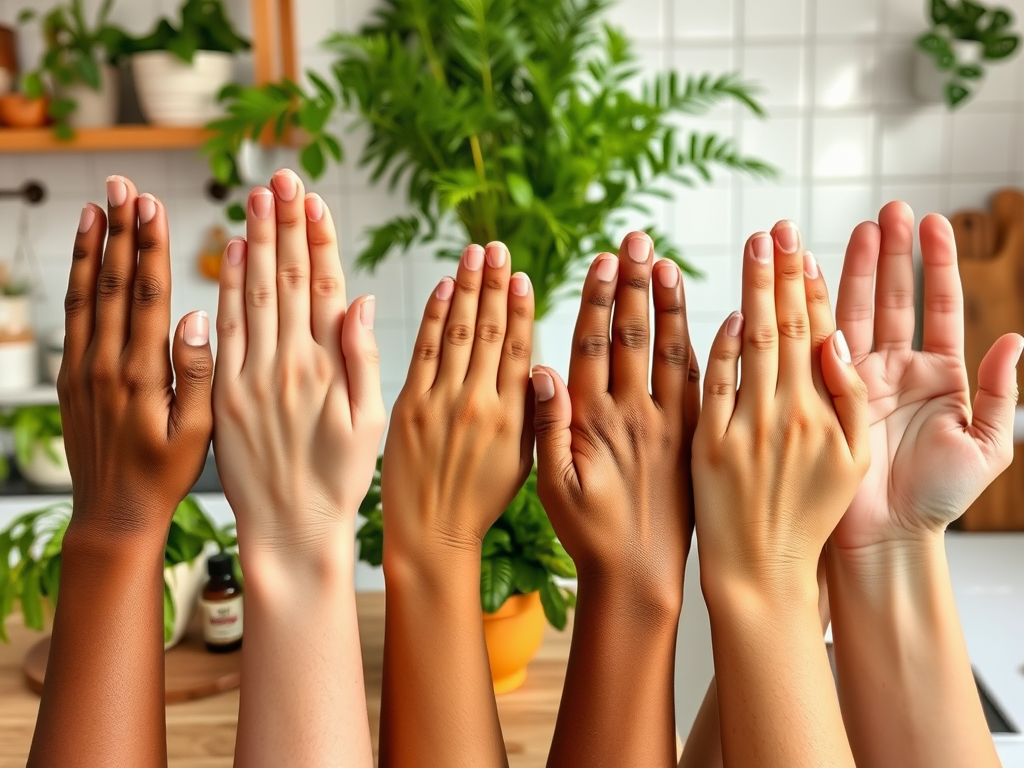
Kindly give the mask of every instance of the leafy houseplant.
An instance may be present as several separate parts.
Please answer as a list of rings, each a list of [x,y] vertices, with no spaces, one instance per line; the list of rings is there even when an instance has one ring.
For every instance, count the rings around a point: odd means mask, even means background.
[[[672,184],[692,185],[710,179],[715,168],[771,177],[773,168],[741,154],[729,138],[682,128],[679,120],[731,100],[762,116],[753,87],[732,74],[685,78],[667,72],[640,84],[640,67],[627,38],[600,20],[612,0],[382,0],[374,19],[356,35],[333,34],[324,45],[337,56],[329,80],[309,71],[310,88],[286,81],[250,88],[230,87],[222,93],[228,116],[209,125],[215,133],[206,146],[213,173],[223,183],[238,183],[236,156],[244,141],[300,130],[302,167],[316,178],[330,160],[342,160],[342,147],[330,123],[336,111],[355,112],[370,133],[360,161],[373,168],[371,180],[403,188],[412,211],[371,229],[358,264],[373,269],[391,254],[422,243],[435,244],[437,256],[457,259],[466,240],[482,242],[500,238],[511,248],[514,269],[527,272],[535,288],[537,318],[543,318],[567,291],[565,284],[596,249],[615,250],[627,212],[648,212],[645,201],[670,197]],[[684,265],[677,251],[655,234],[660,253]]]
[[[972,89],[983,77],[985,72],[982,62],[993,62],[1007,59],[1016,51],[1020,43],[1020,37],[1011,30],[1014,19],[1010,10],[1004,7],[990,8],[970,0],[931,0],[930,16],[934,28],[917,39],[917,48],[931,58],[945,81],[943,94],[948,106],[955,108],[965,102],[972,94]],[[965,42],[976,50],[976,57],[970,58],[964,55]]]
[[[539,592],[545,615],[550,624],[560,630],[566,627],[567,609],[575,605],[575,594],[556,583],[555,577],[576,578],[576,572],[574,564],[557,539],[536,492],[536,472],[535,468],[524,486],[484,537],[482,550],[480,590],[483,611],[495,614],[512,595]],[[380,487],[380,459],[371,487],[360,507],[359,514],[365,518],[356,535],[359,546],[359,559],[375,567],[382,564],[384,537]]]
[[[192,63],[197,51],[218,52],[232,54],[250,49],[250,43],[236,32],[226,12],[222,0],[187,0],[182,6],[180,23],[176,26],[167,18],[160,19],[154,29],[145,36],[128,39],[125,44],[126,52],[130,54],[152,51],[168,51],[185,63]]]
[[[81,123],[80,100],[101,98],[99,106],[95,109],[99,114],[86,116],[88,125],[109,124],[116,120],[117,100],[116,64],[124,52],[125,32],[107,22],[114,0],[104,0],[93,25],[87,22],[82,0],[71,0],[67,4],[56,6],[41,17],[45,49],[38,69],[27,74],[24,81],[26,96],[35,99],[45,95],[44,75],[48,76],[58,96],[49,103],[49,112],[55,123],[55,130],[59,138],[68,139],[74,135],[69,121]],[[26,24],[39,16],[34,9],[24,9],[19,16],[19,24]],[[90,97],[83,87],[98,95]]]
[[[9,642],[4,624],[13,609],[15,600],[19,600],[25,625],[40,632],[44,626],[44,601],[55,609],[58,596],[62,542],[71,518],[71,505],[63,503],[21,515],[0,533],[0,641]],[[223,551],[235,549],[236,538],[230,526],[219,530],[190,496],[181,502],[173,515],[165,551],[165,580],[168,570],[178,564],[193,562],[212,541]],[[171,638],[175,625],[177,607],[170,586],[164,581],[164,627],[165,641]]]
[[[15,461],[20,473],[31,482],[42,487],[59,489],[70,487],[71,479],[67,464],[59,407],[54,405],[35,405],[18,407],[6,413],[0,413],[0,427],[12,430],[15,446]]]

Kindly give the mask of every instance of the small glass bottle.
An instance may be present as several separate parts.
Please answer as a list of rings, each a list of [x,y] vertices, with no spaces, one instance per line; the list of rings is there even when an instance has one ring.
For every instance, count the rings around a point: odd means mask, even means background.
[[[207,650],[216,653],[226,653],[241,649],[243,630],[243,589],[234,576],[233,559],[232,554],[220,553],[210,557],[208,561],[209,579],[203,590],[201,601],[203,635]]]

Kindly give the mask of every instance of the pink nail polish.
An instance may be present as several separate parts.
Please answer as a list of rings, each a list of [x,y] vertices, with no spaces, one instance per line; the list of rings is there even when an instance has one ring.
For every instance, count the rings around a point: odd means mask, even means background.
[[[183,330],[183,339],[187,345],[194,347],[201,347],[207,344],[209,340],[209,317],[205,311],[200,311],[192,314],[187,318]]]
[[[610,256],[598,261],[596,269],[596,275],[599,281],[604,282],[611,282],[616,279],[618,268],[618,258]]]
[[[96,217],[96,213],[91,205],[86,205],[81,212],[80,222],[78,230],[79,234],[84,234],[88,232],[94,224]]]
[[[128,191],[125,183],[120,177],[112,176],[107,179],[106,185],[108,198],[108,202],[111,208],[116,208],[124,204],[127,198]]]
[[[504,244],[495,242],[488,244],[485,253],[488,266],[494,269],[500,268],[504,266],[506,259],[506,248]]]
[[[290,202],[295,199],[298,189],[298,180],[295,174],[289,170],[281,170],[276,173],[271,182],[275,192],[280,199],[284,202]]]
[[[321,221],[324,211],[324,204],[321,198],[317,195],[313,194],[308,197],[305,202],[305,209],[308,220],[314,223]]]
[[[245,242],[239,238],[235,238],[230,241],[226,249],[226,257],[227,263],[231,266],[239,266],[243,261],[245,250]]]
[[[360,308],[360,322],[365,329],[372,330],[374,326],[375,313],[376,307],[376,297],[371,295],[366,298]]]
[[[445,277],[439,284],[436,289],[436,296],[439,301],[447,301],[451,299],[454,292],[454,281],[449,277]]]
[[[819,268],[816,260],[812,252],[808,251],[804,251],[804,271],[806,276],[810,279],[817,279],[819,272]]]
[[[771,262],[772,254],[772,243],[769,235],[761,233],[751,239],[750,246],[752,256],[757,263],[763,264],[767,264]]]
[[[850,364],[852,360],[851,353],[844,335],[841,330],[837,330],[833,337],[835,347],[837,354],[843,363]]]
[[[546,402],[552,399],[555,394],[555,389],[553,381],[550,375],[546,371],[536,368],[533,372],[532,377],[536,398],[538,402]]]
[[[741,312],[733,312],[727,320],[726,329],[727,336],[734,338],[738,338],[742,331],[744,323],[744,317]]]
[[[156,214],[157,210],[157,204],[155,198],[149,194],[144,194],[139,197],[137,204],[139,220],[140,224],[147,224],[152,221]]]
[[[627,244],[627,252],[631,260],[638,263],[646,263],[651,254],[652,246],[648,238],[641,236],[635,236]]]
[[[781,221],[776,227],[775,232],[775,237],[780,249],[787,254],[791,254],[795,252],[798,246],[798,232],[792,221]]]
[[[511,284],[511,289],[513,294],[520,297],[524,297],[528,295],[531,283],[529,277],[524,273],[517,273],[512,277]]]
[[[267,190],[260,190],[253,194],[251,200],[251,209],[256,218],[262,220],[268,219],[271,213],[273,202],[273,195]]]
[[[465,250],[462,261],[464,267],[470,271],[477,271],[482,268],[484,260],[484,251],[479,245],[471,245]]]
[[[679,281],[679,269],[677,265],[670,261],[660,262],[657,270],[656,270],[659,283],[666,289],[672,289],[676,287]]]

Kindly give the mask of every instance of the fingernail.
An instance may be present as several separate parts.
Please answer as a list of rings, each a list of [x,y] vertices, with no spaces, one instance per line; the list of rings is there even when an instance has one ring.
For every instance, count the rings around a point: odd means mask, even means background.
[[[463,258],[463,264],[465,268],[471,271],[477,271],[482,268],[484,257],[484,251],[479,245],[471,245],[465,250]]]
[[[666,260],[665,266],[661,266],[656,270],[659,282],[665,289],[671,289],[677,286],[679,279],[679,267],[674,263]]]
[[[819,274],[819,268],[816,260],[812,252],[808,251],[804,251],[804,271],[806,276],[810,279],[816,279]]]
[[[366,298],[360,308],[360,321],[365,329],[372,330],[374,326],[376,303],[375,296],[370,295]]]
[[[454,292],[454,282],[450,277],[446,277],[438,284],[436,291],[436,298],[442,301],[448,301],[452,296]]]
[[[253,194],[251,201],[251,208],[254,215],[261,220],[266,220],[270,216],[273,200],[273,196],[268,190],[262,190]]]
[[[140,224],[146,224],[152,221],[156,214],[157,208],[157,204],[155,198],[151,195],[147,193],[140,196],[138,200],[138,216]]]
[[[324,204],[319,195],[313,194],[305,200],[305,209],[308,220],[315,223],[321,221],[324,211]]]
[[[553,398],[555,393],[554,383],[550,375],[546,372],[540,369],[534,369],[532,377],[536,398],[538,402],[546,402]]]
[[[290,202],[295,198],[298,187],[298,181],[294,173],[288,170],[281,170],[276,173],[272,179],[272,185],[279,198],[285,202]]]
[[[517,273],[512,277],[511,284],[511,289],[513,294],[520,297],[524,297],[528,295],[530,287],[530,278],[524,273]]]
[[[737,338],[742,331],[744,320],[742,313],[737,311],[732,313],[729,318],[726,325],[726,331],[728,337]]]
[[[618,259],[612,256],[599,260],[596,269],[596,275],[599,281],[604,282],[611,282],[616,279],[618,268]]]
[[[770,263],[772,254],[772,247],[771,238],[765,234],[759,234],[752,239],[751,244],[751,249],[752,255],[755,261],[761,264],[766,264]]]
[[[850,364],[852,359],[850,351],[844,335],[841,330],[837,330],[834,335],[834,343],[837,354],[842,361],[847,364]]]
[[[1018,337],[1018,353],[1017,351],[1015,366],[1020,361],[1022,353],[1024,353],[1024,337]]]
[[[95,210],[90,205],[86,205],[83,209],[80,217],[79,232],[81,234],[87,233],[95,222],[96,216]]]
[[[782,221],[776,227],[775,232],[775,236],[779,246],[782,251],[787,254],[791,254],[795,252],[798,246],[798,233],[794,224],[790,221]]]
[[[226,249],[226,259],[229,265],[233,266],[237,266],[241,264],[244,256],[245,244],[241,239],[236,238],[230,241]]]
[[[187,318],[183,331],[183,339],[187,345],[194,347],[201,347],[206,345],[209,340],[209,317],[205,311],[200,311],[192,314]]]
[[[120,177],[112,176],[107,179],[106,185],[109,205],[113,208],[121,206],[126,200],[128,191],[125,182]]]
[[[500,268],[504,266],[506,259],[506,247],[500,243],[489,243],[485,252],[487,263],[491,268]]]
[[[641,236],[635,236],[627,244],[627,252],[629,256],[634,262],[641,263],[646,263],[651,253],[651,242],[648,238]]]

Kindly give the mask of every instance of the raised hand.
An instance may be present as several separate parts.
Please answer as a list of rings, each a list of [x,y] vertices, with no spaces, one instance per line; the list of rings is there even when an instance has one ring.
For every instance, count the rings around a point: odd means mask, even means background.
[[[164,549],[173,512],[200,474],[207,455],[211,433],[209,321],[203,312],[189,314],[178,326],[169,351],[171,275],[167,217],[163,205],[152,195],[139,196],[131,181],[115,175],[107,181],[108,215],[91,203],[83,209],[75,242],[67,296],[65,350],[57,385],[65,443],[73,482],[74,512],[63,542],[59,607],[55,619],[44,689],[29,761],[29,766],[166,765],[162,600]]]
[[[533,415],[527,408],[534,302],[530,281],[523,273],[510,276],[510,255],[502,243],[490,243],[485,249],[473,244],[464,250],[456,278],[441,281],[427,303],[407,381],[393,411],[382,470],[382,498],[385,534],[383,561],[387,590],[384,674],[379,765],[454,768],[485,768],[507,764],[491,683],[484,640],[479,585],[483,536],[522,486],[533,464]]]
[[[568,388],[551,368],[536,367],[533,377],[537,401],[538,491],[557,533],[578,567],[579,581],[572,648],[549,764],[560,766],[675,765],[673,671],[676,631],[682,603],[683,577],[692,529],[692,495],[689,469],[691,440],[700,408],[698,374],[688,334],[680,269],[671,261],[654,262],[654,247],[646,233],[632,232],[624,239],[618,256],[602,253],[593,263],[585,283],[573,345]],[[653,373],[651,368],[649,307],[652,271],[655,320]],[[620,728],[624,711],[643,728]]]
[[[728,317],[713,344],[706,373],[703,409],[694,440],[693,470],[697,535],[701,554],[701,580],[711,619],[725,765],[853,765],[819,628],[817,568],[822,548],[853,496],[868,466],[866,390],[855,371],[842,333],[832,334],[827,292],[814,258],[802,251],[797,230],[790,222],[779,222],[772,234],[758,233],[747,241],[743,272],[743,311]],[[738,360],[742,359],[742,384],[738,387]]]
[[[372,765],[353,588],[354,524],[358,507],[371,482],[385,418],[373,330],[375,299],[363,296],[347,307],[336,234],[329,210],[316,194],[305,195],[301,181],[290,171],[279,171],[268,188],[255,188],[248,198],[247,237],[229,242],[222,267],[218,329],[219,343],[214,391],[215,455],[226,495],[236,515],[240,555],[246,578],[245,646],[236,754],[237,765]]]

